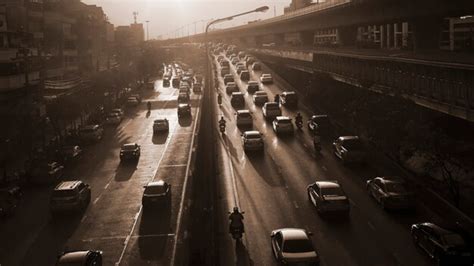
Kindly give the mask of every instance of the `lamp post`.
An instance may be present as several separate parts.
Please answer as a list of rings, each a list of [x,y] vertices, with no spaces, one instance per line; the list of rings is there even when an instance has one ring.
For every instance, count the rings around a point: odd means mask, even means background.
[[[149,20],[146,20],[146,36],[147,34],[146,38],[147,42],[149,39],[149,30],[148,26],[149,24]]]

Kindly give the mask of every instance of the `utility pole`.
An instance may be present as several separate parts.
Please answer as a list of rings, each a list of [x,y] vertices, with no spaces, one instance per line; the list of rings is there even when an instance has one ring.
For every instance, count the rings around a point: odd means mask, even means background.
[[[149,21],[150,20],[146,20],[146,33],[147,37],[146,35],[146,40],[149,40],[149,29],[148,27],[149,23],[148,25]]]
[[[137,24],[137,20],[138,12],[134,11],[133,14],[134,20],[134,24]]]

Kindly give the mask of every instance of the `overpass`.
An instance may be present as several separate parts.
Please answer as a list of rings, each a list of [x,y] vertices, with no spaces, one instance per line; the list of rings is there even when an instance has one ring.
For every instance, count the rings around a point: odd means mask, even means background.
[[[322,3],[312,5],[277,17],[240,26],[216,30],[209,32],[208,40],[236,44],[239,48],[249,50],[264,61],[275,63],[306,72],[326,75],[334,79],[381,93],[407,98],[420,105],[470,121],[474,121],[474,72],[474,55],[457,50],[472,49],[473,44],[461,43],[456,37],[463,25],[474,25],[474,18],[458,18],[474,12],[474,1],[464,0],[329,0]],[[170,43],[197,42],[206,41],[203,33],[192,36],[164,41]]]

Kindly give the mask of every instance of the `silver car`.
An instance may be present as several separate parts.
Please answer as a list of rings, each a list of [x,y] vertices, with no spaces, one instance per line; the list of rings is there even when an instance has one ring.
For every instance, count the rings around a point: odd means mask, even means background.
[[[253,123],[253,119],[250,111],[248,110],[239,110],[235,113],[236,117],[236,123],[238,127],[252,127]]]
[[[349,201],[345,193],[339,184],[335,181],[318,181],[311,184],[307,188],[307,192],[309,201],[314,205],[319,213],[335,212],[339,212],[348,213],[350,210],[350,206]]]
[[[273,129],[277,135],[284,134],[292,134],[294,133],[294,129],[292,121],[292,119],[288,117],[284,116],[277,116],[272,123]]]
[[[408,188],[406,183],[401,178],[395,177],[377,177],[367,181],[367,190],[370,195],[385,209],[409,209],[414,207],[414,195]]]
[[[242,139],[244,150],[245,152],[250,151],[263,151],[264,147],[264,143],[263,140],[262,135],[260,132],[256,131],[245,131],[242,135]]]
[[[341,159],[343,163],[361,163],[365,162],[367,155],[366,150],[364,145],[358,136],[342,136],[338,138],[333,142],[334,155]]]
[[[275,258],[278,262],[287,265],[319,265],[320,259],[309,237],[310,233],[303,229],[295,228],[285,228],[272,231],[271,236],[272,251]]]

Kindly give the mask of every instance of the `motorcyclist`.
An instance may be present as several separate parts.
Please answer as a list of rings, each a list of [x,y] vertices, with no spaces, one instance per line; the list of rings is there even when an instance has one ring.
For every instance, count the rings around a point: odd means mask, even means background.
[[[302,125],[303,121],[303,118],[301,114],[300,113],[299,111],[295,117],[295,122],[298,127],[300,127],[297,125]]]
[[[219,92],[217,98],[217,100],[219,105],[223,104],[222,103],[222,96]]]
[[[151,111],[151,102],[147,102],[148,113],[149,112]]]
[[[223,126],[225,129],[226,123],[226,122],[223,116],[222,115],[219,121],[219,127]]]
[[[274,101],[279,104],[280,102],[280,98],[279,94],[276,94],[274,98]]]
[[[239,208],[234,206],[233,211],[229,216],[230,223],[229,228],[229,230],[232,234],[232,229],[241,229],[242,232],[244,232],[244,225],[243,221],[244,217],[243,217],[242,213],[239,212]]]

